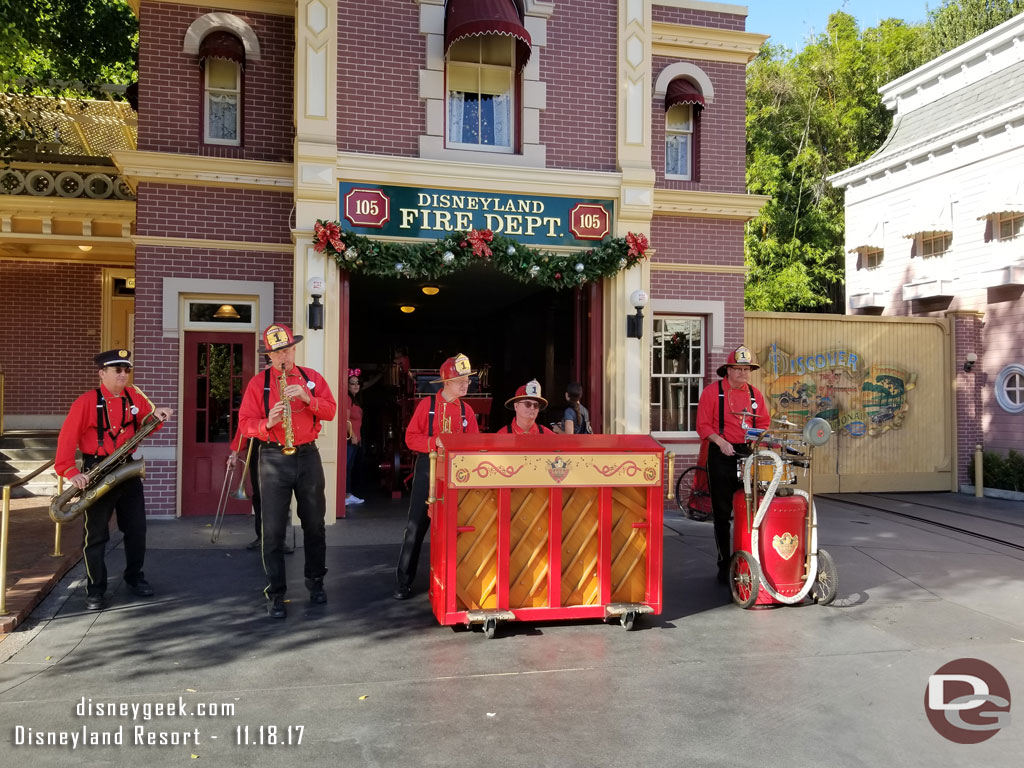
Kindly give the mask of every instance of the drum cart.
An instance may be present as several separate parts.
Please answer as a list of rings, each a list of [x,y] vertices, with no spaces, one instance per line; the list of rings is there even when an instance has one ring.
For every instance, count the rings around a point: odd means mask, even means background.
[[[775,422],[782,426],[779,430],[748,430],[748,437],[753,438],[752,453],[742,463],[744,489],[735,493],[733,501],[733,553],[729,566],[729,581],[733,601],[742,608],[763,605],[800,603],[809,597],[816,603],[829,604],[836,598],[839,577],[830,553],[817,547],[817,522],[812,481],[813,448],[827,442],[831,435],[829,423],[821,418],[811,418],[802,430],[787,419]],[[796,482],[796,468],[804,468],[808,479],[806,492],[793,487]]]

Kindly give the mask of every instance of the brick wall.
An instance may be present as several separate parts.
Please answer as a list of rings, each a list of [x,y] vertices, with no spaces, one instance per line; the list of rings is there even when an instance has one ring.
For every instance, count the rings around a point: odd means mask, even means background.
[[[652,106],[652,161],[656,174],[656,186],[671,189],[740,193],[745,192],[745,69],[744,65],[700,60],[682,60],[658,56],[653,59],[653,80],[668,66],[679,61],[686,61],[700,68],[710,79],[714,88],[715,101],[702,110],[696,122],[694,161],[694,181],[665,180],[665,105],[663,99],[655,100]]]
[[[547,104],[540,116],[540,141],[547,146],[547,166],[553,168],[611,172],[616,171],[617,69],[617,3],[613,0],[589,0],[579,4],[557,3],[547,26],[547,46],[540,50],[540,76],[547,86]]]
[[[182,185],[143,183],[138,188],[136,233],[141,236],[192,237],[219,240],[237,240],[284,244],[291,243],[289,218],[293,200],[290,192],[280,192],[213,187],[193,187]]]
[[[243,144],[237,148],[202,144],[202,75],[197,57],[182,52],[184,37],[191,23],[207,13],[219,11],[217,7],[209,7],[143,2],[140,9],[139,90],[139,146],[141,150],[287,162],[292,160],[294,24],[292,18],[258,13],[231,11],[252,28],[259,42],[262,59],[246,61],[243,91]]]
[[[63,415],[77,396],[98,383],[92,356],[101,351],[102,265],[47,262],[0,261],[0,368],[5,374],[5,414]]]
[[[425,65],[426,39],[419,32],[419,5],[405,0],[348,0],[339,8],[338,29],[338,150],[407,157],[419,156],[419,135],[425,132],[425,105],[419,98],[418,84],[419,70]]]
[[[974,484],[973,461],[975,446],[980,443],[986,449],[984,422],[982,408],[982,388],[985,377],[982,365],[982,336],[984,325],[979,316],[971,314],[953,314],[952,318],[955,347],[952,364],[955,381],[954,405],[957,417],[957,462],[954,471],[957,486],[963,483]],[[968,352],[978,353],[979,361],[970,373],[964,372],[963,362]]]
[[[652,11],[652,20],[656,22],[695,26],[699,26],[738,31],[745,31],[746,15],[691,9],[673,8],[660,5],[654,5]]]
[[[136,345],[134,358],[140,366],[134,380],[158,406],[179,408],[179,339],[163,337],[163,281],[164,277],[208,279],[242,279],[274,282],[274,317],[290,318],[293,259],[290,253],[261,252],[256,244],[253,251],[232,251],[195,248],[139,246],[136,251]],[[176,503],[176,462],[147,461],[146,497],[148,514],[159,516],[174,515]],[[176,447],[179,427],[178,413],[174,420],[147,441],[147,445]]]

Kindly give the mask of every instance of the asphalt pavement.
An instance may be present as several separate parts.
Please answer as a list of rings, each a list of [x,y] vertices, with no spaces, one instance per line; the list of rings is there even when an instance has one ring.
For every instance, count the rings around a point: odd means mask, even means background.
[[[310,605],[302,583],[302,546],[289,558],[289,615],[284,621],[267,618],[261,592],[264,582],[259,553],[244,549],[251,536],[251,518],[229,518],[218,543],[210,544],[209,517],[150,522],[146,575],[158,592],[151,600],[134,597],[116,580],[107,610],[86,613],[83,566],[74,567],[19,628],[0,642],[0,742],[5,766],[166,766],[205,763],[218,766],[448,766],[465,763],[510,766],[988,766],[1016,764],[1024,747],[1024,714],[1013,700],[1010,719],[981,744],[957,744],[935,731],[925,711],[926,685],[940,667],[960,658],[979,658],[998,670],[1019,699],[1024,687],[1024,503],[917,493],[884,501],[903,517],[870,508],[871,497],[819,498],[819,544],[834,556],[840,577],[837,603],[741,611],[716,582],[711,527],[670,515],[665,525],[664,612],[638,618],[633,632],[600,620],[503,624],[490,641],[479,631],[438,626],[429,608],[423,558],[414,598],[400,603],[390,598],[405,512],[404,501],[365,505],[328,529],[327,605]],[[107,561],[113,575],[124,567],[117,535]]]

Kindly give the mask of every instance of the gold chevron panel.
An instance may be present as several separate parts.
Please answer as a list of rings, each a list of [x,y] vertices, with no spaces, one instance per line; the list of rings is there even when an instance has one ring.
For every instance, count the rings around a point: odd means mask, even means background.
[[[475,530],[459,533],[457,537],[456,556],[456,598],[458,610],[497,609],[497,534],[498,530],[497,507],[498,490],[468,490],[459,492],[457,526],[473,526]]]
[[[633,523],[647,523],[647,490],[642,488],[618,487],[612,490],[611,602],[645,602],[647,577],[646,571],[647,529],[633,527]]]
[[[548,590],[549,556],[548,549],[550,522],[549,491],[545,489],[517,489],[511,489],[510,551],[509,564],[509,608],[549,607]]]
[[[563,491],[562,534],[561,552],[562,562],[561,587],[561,602],[563,606],[596,605],[600,603],[600,587],[597,568],[599,553],[598,538],[599,516],[599,488],[568,488]]]

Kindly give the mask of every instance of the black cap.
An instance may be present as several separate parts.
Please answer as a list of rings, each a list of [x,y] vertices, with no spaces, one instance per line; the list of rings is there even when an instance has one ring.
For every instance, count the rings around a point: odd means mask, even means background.
[[[94,361],[98,369],[110,366],[120,365],[122,366],[133,367],[131,360],[131,352],[126,349],[113,349],[98,354],[94,356]]]

